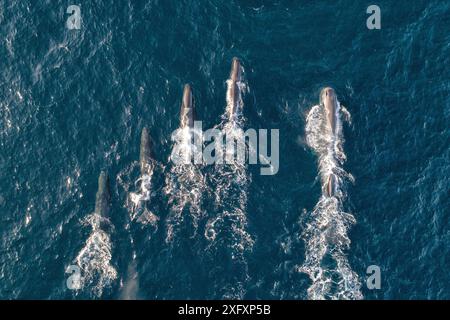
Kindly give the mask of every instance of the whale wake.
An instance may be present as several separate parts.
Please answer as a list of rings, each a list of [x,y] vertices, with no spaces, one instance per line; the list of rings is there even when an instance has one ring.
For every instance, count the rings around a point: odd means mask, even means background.
[[[205,229],[205,237],[210,241],[209,251],[214,257],[226,255],[226,268],[226,272],[221,273],[229,275],[222,285],[216,285],[219,297],[225,299],[243,299],[245,292],[245,285],[249,280],[247,263],[245,257],[253,249],[254,241],[247,230],[247,194],[251,179],[246,163],[238,158],[235,152],[239,153],[238,148],[243,147],[237,143],[235,148],[227,148],[225,143],[215,149],[217,159],[226,159],[225,163],[218,162],[214,167],[214,171],[211,176],[212,184],[216,186],[214,192],[214,201],[218,214],[208,220]],[[227,83],[226,109],[221,122],[215,129],[221,130],[228,142],[244,141],[244,133],[243,129],[245,122],[242,112],[243,106],[242,94],[247,91],[247,85],[242,81],[233,82],[230,78]],[[233,97],[236,93],[231,90],[236,83],[238,91],[237,100]]]
[[[302,217],[302,221],[305,226],[302,235],[306,247],[305,260],[298,270],[308,275],[313,282],[307,292],[309,299],[362,299],[361,286],[358,276],[350,267],[345,251],[350,248],[350,240],[348,236],[348,230],[356,221],[351,214],[344,211],[343,202],[346,197],[345,183],[349,181],[353,182],[353,177],[342,168],[346,158],[342,145],[344,141],[341,116],[350,121],[350,113],[336,101],[337,107],[335,111],[336,127],[334,134],[327,125],[326,113],[323,105],[313,107],[308,114],[306,121],[306,139],[308,144],[318,156],[318,165],[322,183],[322,195],[312,212]]]
[[[193,234],[190,236],[196,236],[199,221],[203,216],[201,205],[202,201],[202,195],[206,188],[204,175],[201,171],[201,166],[194,163],[192,160],[193,155],[199,152],[195,151],[196,145],[192,143],[193,139],[202,139],[202,132],[197,132],[195,128],[185,127],[175,131],[171,139],[177,142],[172,151],[171,157],[179,157],[186,161],[170,161],[172,165],[166,177],[164,192],[168,197],[168,204],[172,208],[167,218],[167,233],[166,242],[170,243],[184,222],[188,217],[193,228]],[[187,217],[182,213],[186,210],[190,213]]]
[[[80,288],[92,287],[92,292],[95,296],[100,297],[102,296],[104,289],[110,287],[118,275],[116,269],[112,266],[111,261],[112,257],[110,236],[107,232],[103,230],[104,226],[111,226],[109,220],[96,213],[93,213],[85,218],[82,222],[86,225],[90,225],[92,231],[84,247],[79,253],[76,258],[75,261],[81,272],[80,279]]]

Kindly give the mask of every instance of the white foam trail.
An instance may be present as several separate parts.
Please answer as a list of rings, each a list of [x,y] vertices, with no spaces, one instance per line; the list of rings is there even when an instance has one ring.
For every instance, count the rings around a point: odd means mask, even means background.
[[[237,106],[234,106],[234,98],[232,93],[233,87],[233,82],[230,78],[226,81],[227,85],[226,102],[227,103],[226,107],[226,111],[222,118],[225,122],[228,122],[230,114],[235,110],[235,116],[231,122],[235,122],[239,125],[243,125],[243,117],[242,113],[244,104],[243,103],[242,95],[250,90],[247,85],[244,81],[239,81],[236,83],[239,91],[239,95],[237,103]],[[241,65],[241,71],[243,74],[244,70]]]
[[[81,288],[93,286],[92,293],[99,298],[102,294],[104,289],[112,285],[113,281],[117,278],[117,271],[111,264],[112,255],[111,252],[111,243],[109,234],[99,227],[110,224],[108,220],[95,213],[87,216],[83,223],[88,224],[92,227],[92,232],[86,242],[84,248],[80,251],[75,260],[76,263],[81,271],[81,277],[80,282]]]
[[[208,220],[205,230],[205,236],[213,245],[219,233],[223,232],[226,237],[232,237],[227,241],[231,251],[232,259],[237,259],[244,260],[244,254],[253,249],[254,241],[247,231],[247,217],[246,213],[248,188],[251,180],[246,163],[243,163],[235,157],[235,150],[228,150],[224,144],[223,149],[216,148],[216,158],[229,159],[223,164],[216,164],[214,175],[212,179],[216,187],[214,191],[215,203],[218,208],[220,213]],[[235,141],[242,141],[244,138],[243,128],[245,120],[242,114],[243,104],[242,95],[247,89],[246,83],[242,82],[238,82],[239,94],[239,98],[237,102],[237,107],[233,105],[234,101],[231,92],[232,82],[229,78],[228,83],[226,102],[227,101],[226,111],[222,117],[222,122],[215,128],[222,131],[227,140],[235,139]],[[236,110],[235,115],[229,117],[233,109]]]
[[[314,106],[310,111],[307,117],[306,132],[306,139],[308,144],[319,156],[319,168],[323,189],[326,189],[327,178],[332,174],[336,177],[335,192],[333,196],[322,195],[312,213],[304,218],[306,225],[302,235],[306,246],[305,261],[298,271],[308,274],[313,283],[308,290],[308,299],[362,299],[363,296],[360,289],[361,285],[356,273],[352,271],[345,252],[350,246],[350,240],[348,236],[348,230],[356,221],[352,215],[343,211],[343,201],[346,197],[345,180],[353,181],[353,177],[342,168],[346,158],[343,148],[343,141],[341,113],[350,121],[350,115],[347,110],[338,103],[338,107],[336,111],[336,135],[333,135],[328,127],[323,106]]]
[[[222,165],[216,165],[215,175],[211,178],[215,186],[214,192],[215,202],[216,206],[221,209],[219,214],[208,220],[205,232],[205,236],[209,241],[214,241],[219,231],[227,226],[229,230],[228,236],[232,237],[231,246],[233,259],[241,257],[247,251],[251,251],[254,243],[254,241],[247,231],[247,218],[246,214],[248,189],[251,179],[248,173],[246,164],[242,163],[233,157],[233,161],[228,161]],[[243,139],[243,132],[237,124],[229,122],[224,124],[223,130],[229,140],[232,137],[239,139]],[[226,150],[218,150],[218,156],[222,157]]]
[[[180,152],[177,156],[187,161],[183,163],[171,161],[172,166],[169,172],[166,176],[164,191],[169,197],[168,203],[171,207],[171,211],[167,218],[167,233],[166,242],[171,242],[184,220],[183,212],[185,209],[189,212],[192,225],[194,229],[194,237],[197,229],[199,220],[203,217],[203,213],[201,209],[202,196],[205,190],[205,180],[199,165],[195,164],[191,158],[197,151],[195,150],[196,146],[192,142],[195,134],[201,137],[202,133],[198,132],[191,128],[186,127],[176,131],[173,135],[172,140],[182,144],[177,146]]]
[[[136,221],[144,225],[148,224],[156,228],[159,218],[157,215],[147,208],[151,199],[152,181],[154,166],[153,164],[149,166],[147,174],[141,175],[135,183],[138,191],[129,193],[129,200],[131,204],[129,212],[130,212],[130,221]]]
[[[158,164],[158,163],[153,160],[147,171],[147,174],[141,175],[140,174],[136,180],[136,171],[140,170],[140,163],[136,161],[132,163],[118,174],[116,179],[119,186],[121,186],[128,195],[124,207],[129,212],[130,222],[135,221],[144,225],[150,225],[155,228],[154,232],[156,232],[159,219],[158,215],[148,209],[151,205],[153,186],[152,182],[154,171]],[[128,229],[131,224],[127,224],[126,228]]]
[[[211,178],[214,188],[215,205],[217,214],[209,219],[205,227],[205,236],[210,242],[208,250],[215,257],[218,251],[222,254],[230,254],[231,262],[228,268],[217,272],[227,274],[221,281],[217,280],[216,287],[214,294],[223,299],[244,299],[247,284],[250,280],[246,258],[246,254],[252,251],[255,241],[247,231],[247,199],[248,189],[251,182],[251,177],[248,172],[247,164],[236,158],[235,150],[227,149],[224,144],[222,148],[216,148],[216,159],[228,159],[222,164],[216,164],[214,173]],[[226,110],[222,118],[222,122],[215,128],[222,131],[227,140],[243,141],[244,137],[243,129],[245,120],[242,113],[243,104],[242,94],[248,88],[244,82],[238,82],[239,94],[238,105],[234,107],[231,92],[232,81],[228,79],[227,102]],[[230,116],[232,109],[236,110],[235,114]],[[213,271],[212,276],[218,278]]]
[[[130,222],[126,227],[129,232],[130,243],[133,250],[133,255],[132,260],[128,265],[126,277],[121,280],[121,287],[119,293],[119,298],[123,300],[135,300],[140,298],[139,293],[139,274],[137,268],[137,263],[136,254],[133,237],[130,231],[130,223],[135,221],[144,225],[150,225],[154,227],[153,232],[157,232],[159,217],[147,208],[150,204],[152,197],[152,178],[158,163],[152,159],[149,159],[150,162],[146,164],[145,170],[145,174],[140,174],[139,178],[134,183],[136,192],[128,192],[133,178],[131,172],[141,168],[141,164],[137,162],[132,163],[128,168],[119,173],[117,178],[118,184],[122,186],[128,194],[127,201],[125,205],[130,215]]]

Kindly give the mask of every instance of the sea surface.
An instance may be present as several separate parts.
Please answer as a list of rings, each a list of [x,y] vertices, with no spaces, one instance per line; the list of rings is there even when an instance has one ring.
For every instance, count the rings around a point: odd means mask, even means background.
[[[79,1],[82,23],[79,31],[66,28],[68,1],[0,1],[0,299],[406,299],[450,299],[450,1],[186,1]],[[184,83],[192,84],[197,118],[203,120],[203,127],[231,130],[225,119],[227,85],[233,56],[240,59],[245,72],[239,128],[279,129],[280,170],[274,176],[260,175],[260,165],[195,166],[179,168],[170,161],[173,133],[179,126],[180,106]],[[324,204],[321,175],[323,154],[313,146],[307,129],[312,108],[319,104],[320,89],[331,85],[352,119],[342,122],[340,163],[333,169],[342,173],[339,204]],[[150,182],[140,189],[139,148],[141,131],[146,126],[150,132],[154,164]],[[111,208],[108,218],[93,214],[100,170],[108,172],[111,188]],[[368,30],[366,8],[375,3],[381,8],[381,30]],[[382,278],[379,290],[367,288],[368,266],[379,266]],[[80,270],[80,281],[71,282],[74,270]],[[149,197],[150,201],[136,201],[136,194]]]

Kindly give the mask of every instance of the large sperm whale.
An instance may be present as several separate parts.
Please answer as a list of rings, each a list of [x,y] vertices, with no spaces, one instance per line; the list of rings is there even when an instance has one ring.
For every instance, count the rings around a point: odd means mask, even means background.
[[[239,109],[241,102],[241,96],[239,85],[242,80],[242,70],[241,63],[239,59],[235,57],[233,59],[230,74],[227,97],[229,101],[227,102],[231,104],[231,108],[229,108],[229,120],[232,120],[240,110]]]
[[[98,181],[98,190],[96,194],[95,210],[95,214],[96,213],[103,217],[107,218],[109,214],[110,206],[110,193],[109,180],[108,176],[106,172],[102,171],[99,176]]]
[[[340,112],[340,106],[338,103],[337,96],[334,89],[330,87],[326,87],[321,90],[320,96],[320,100],[321,104],[325,110],[326,116],[327,126],[331,134],[335,139],[338,134],[338,112]],[[330,173],[326,180],[326,184],[324,188],[326,196],[331,197],[335,196],[336,190],[337,178],[334,173]],[[348,113],[345,109],[344,112]]]
[[[193,128],[195,119],[194,101],[191,88],[189,84],[186,84],[184,87],[183,95],[180,113],[180,128],[184,128],[186,127]]]
[[[321,104],[324,106],[326,113],[327,124],[332,134],[336,135],[337,120],[338,104],[336,94],[333,88],[329,87],[325,87],[327,88],[322,89],[320,96]]]
[[[328,177],[328,178],[325,190],[328,197],[332,197],[335,195],[336,191],[336,185],[337,179],[335,175],[336,174],[331,173]]]

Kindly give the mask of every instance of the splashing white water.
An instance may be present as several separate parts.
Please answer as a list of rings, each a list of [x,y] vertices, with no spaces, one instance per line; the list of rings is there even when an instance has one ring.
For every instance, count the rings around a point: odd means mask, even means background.
[[[248,188],[251,180],[247,170],[247,165],[233,157],[233,161],[229,161],[225,164],[220,164],[215,166],[215,172],[212,178],[213,183],[216,187],[214,190],[215,203],[218,208],[220,213],[214,217],[208,220],[205,232],[205,237],[209,240],[213,242],[216,238],[219,231],[226,232],[228,237],[231,237],[230,245],[232,249],[232,259],[240,258],[247,251],[251,251],[254,243],[254,241],[247,231],[247,218],[246,214]],[[243,132],[236,123],[227,123],[222,127],[228,139],[234,137],[241,140]],[[226,154],[227,150],[215,150]]]
[[[115,279],[117,278],[117,271],[111,264],[112,255],[111,252],[111,243],[109,234],[99,227],[105,225],[109,225],[110,223],[108,219],[104,218],[94,212],[83,221],[84,224],[89,224],[92,228],[92,232],[87,240],[84,248],[79,253],[75,260],[81,271],[81,288],[93,286],[92,293],[100,298],[105,288],[110,287]]]
[[[227,148],[224,144],[221,148],[216,148],[216,157],[219,159],[227,159],[226,164],[216,164],[214,175],[212,178],[213,182],[216,187],[214,191],[215,203],[218,208],[220,213],[208,221],[205,230],[205,237],[213,243],[216,239],[219,232],[227,233],[225,235],[232,238],[228,241],[231,248],[232,259],[242,259],[245,252],[252,250],[254,241],[247,231],[247,217],[246,213],[248,188],[251,180],[246,163],[238,160],[235,153],[235,148]],[[245,120],[242,113],[243,105],[242,94],[248,90],[246,83],[242,81],[237,82],[237,86],[239,90],[238,99],[235,104],[232,93],[233,82],[230,78],[227,82],[226,110],[222,118],[222,122],[214,128],[221,130],[228,141],[244,141],[244,131],[242,130]]]
[[[126,276],[120,280],[120,285],[119,298],[123,300],[135,300],[140,299],[139,278],[139,274],[137,270],[137,256],[133,237],[130,228],[131,223],[135,221],[144,225],[151,225],[155,233],[158,229],[158,225],[159,217],[146,207],[151,206],[152,192],[152,179],[155,169],[159,165],[154,159],[148,158],[144,168],[140,163],[134,162],[126,169],[119,173],[117,178],[118,184],[122,186],[128,194],[127,200],[125,206],[130,215],[130,223],[126,225],[131,246],[133,249],[132,259],[128,266]],[[139,177],[133,184],[132,172],[140,168]],[[131,185],[135,187],[136,192],[128,192]]]
[[[247,195],[251,179],[246,162],[238,158],[236,152],[236,145],[232,148],[227,148],[226,144],[220,144],[221,148],[216,144],[216,159],[227,159],[224,163],[216,163],[211,179],[214,186],[214,196],[217,215],[209,218],[205,227],[205,238],[209,240],[208,251],[215,258],[220,251],[219,256],[225,254],[230,256],[229,265],[224,269],[218,269],[219,273],[228,275],[221,282],[216,284],[215,294],[222,299],[244,299],[247,284],[250,280],[246,258],[247,254],[253,250],[254,240],[247,230]],[[214,128],[220,130],[228,143],[232,141],[245,141],[243,128],[245,121],[242,113],[243,105],[242,95],[247,89],[246,83],[238,81],[237,86],[239,91],[238,98],[235,104],[232,94],[233,81],[227,80],[228,87],[226,100],[227,104],[221,123]],[[214,278],[218,277],[213,273]]]
[[[247,93],[250,89],[245,81],[238,81],[236,82],[239,93],[238,98],[235,105],[234,101],[233,92],[233,82],[230,78],[225,82],[227,83],[226,104],[226,108],[225,113],[222,117],[223,121],[228,122],[235,122],[238,124],[242,125],[244,120],[242,114],[244,105],[242,97],[244,93]],[[236,116],[230,121],[228,120],[230,119],[229,115],[233,113],[233,110]],[[241,71],[243,74],[244,70],[241,65]]]
[[[327,123],[323,105],[313,107],[308,114],[306,128],[306,137],[308,145],[316,152],[319,158],[319,169],[324,193],[310,215],[304,216],[305,228],[302,235],[306,246],[305,261],[298,271],[308,274],[313,283],[308,290],[308,299],[362,299],[361,286],[358,276],[350,267],[345,251],[350,248],[350,240],[348,236],[348,230],[356,221],[352,215],[343,211],[343,201],[346,196],[344,181],[348,180],[353,181],[353,177],[342,168],[346,158],[343,148],[344,137],[343,139],[341,115],[350,121],[350,113],[337,102],[336,117],[336,133],[332,134]],[[335,178],[334,194],[326,196],[327,180],[333,174]]]
[[[195,145],[192,143],[194,136],[201,137],[202,133],[192,128],[186,127],[176,131],[171,139],[180,143],[176,147],[179,152],[178,156],[187,161],[172,161],[172,166],[166,177],[164,192],[168,195],[168,202],[171,207],[171,211],[167,219],[167,233],[166,242],[171,242],[175,234],[185,220],[183,213],[185,209],[189,212],[189,216],[194,232],[192,236],[195,236],[198,226],[199,220],[204,216],[201,208],[202,196],[205,190],[205,180],[199,165],[195,164],[191,157],[198,152]]]
[[[147,173],[143,175],[135,173],[140,169],[140,163],[136,161],[131,164],[117,175],[117,182],[124,190],[128,195],[124,207],[129,212],[130,222],[135,221],[144,225],[149,225],[155,228],[156,233],[159,216],[147,208],[151,207],[152,191],[152,183],[153,173],[158,164],[153,159],[151,164],[148,168]],[[127,229],[131,226],[127,223]]]
[[[138,191],[136,192],[130,192],[129,197],[129,201],[131,202],[130,215],[130,221],[136,221],[144,225],[150,225],[156,228],[159,218],[157,215],[147,208],[151,199],[152,179],[154,166],[153,164],[148,166],[147,174],[142,174],[134,184],[139,186],[137,187]]]

